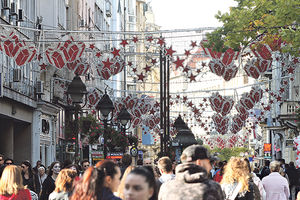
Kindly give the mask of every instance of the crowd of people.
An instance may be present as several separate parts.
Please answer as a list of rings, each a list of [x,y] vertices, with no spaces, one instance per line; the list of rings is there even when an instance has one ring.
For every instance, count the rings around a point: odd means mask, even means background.
[[[163,157],[155,162],[149,158],[139,160],[133,165],[131,155],[124,154],[121,164],[117,163],[112,160],[103,160],[92,166],[88,160],[84,160],[78,165],[68,160],[62,163],[54,162],[48,167],[43,166],[41,161],[37,162],[34,168],[29,161],[23,161],[20,165],[16,165],[13,160],[0,155],[0,200],[67,200],[78,200],[82,199],[93,200],[194,200],[235,200],[300,200],[300,192],[298,196],[299,174],[292,161],[289,165],[285,165],[284,160],[270,162],[266,160],[264,166],[260,169],[254,166],[246,157],[233,157],[227,161],[219,161],[214,159],[206,148],[200,145],[191,145],[182,152],[181,163],[176,166],[169,157]]]

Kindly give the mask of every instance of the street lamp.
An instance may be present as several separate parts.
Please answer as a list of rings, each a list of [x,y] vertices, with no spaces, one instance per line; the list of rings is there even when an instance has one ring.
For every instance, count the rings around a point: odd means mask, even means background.
[[[75,161],[78,161],[79,149],[79,127],[78,116],[79,112],[84,105],[81,108],[80,104],[82,101],[83,96],[87,94],[86,86],[85,85],[78,74],[76,74],[71,83],[68,87],[67,91],[67,95],[70,96],[71,100],[75,107],[74,106],[75,122],[75,134],[76,138],[75,147]]]
[[[106,159],[107,153],[106,143],[107,137],[107,131],[108,121],[111,121],[112,119],[114,117],[111,117],[111,119],[108,119],[109,114],[114,110],[114,106],[113,103],[107,94],[106,90],[105,89],[105,93],[102,97],[98,103],[96,107],[96,109],[98,112],[98,117],[100,121],[101,119],[100,115],[102,114],[104,118],[102,121],[103,121],[104,125],[104,129],[103,138],[104,140],[103,145],[103,149],[104,159]]]
[[[121,126],[121,130],[125,135],[127,134],[125,134],[127,129],[130,127],[130,122],[129,124],[127,123],[131,121],[131,116],[129,112],[127,110],[125,106],[123,106],[117,118],[117,119],[119,122]],[[128,138],[129,140],[129,135]]]

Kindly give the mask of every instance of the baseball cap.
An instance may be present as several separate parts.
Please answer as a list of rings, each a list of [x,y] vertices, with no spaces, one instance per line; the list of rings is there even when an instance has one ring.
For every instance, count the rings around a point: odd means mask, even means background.
[[[206,148],[204,146],[200,145],[192,145],[190,146],[189,146],[182,152],[181,159],[182,162],[190,162],[195,161],[199,159],[207,159],[211,160],[212,158],[210,154]]]

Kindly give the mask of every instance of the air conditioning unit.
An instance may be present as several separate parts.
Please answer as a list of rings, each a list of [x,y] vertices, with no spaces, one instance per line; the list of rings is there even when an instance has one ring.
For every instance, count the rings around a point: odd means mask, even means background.
[[[11,5],[10,11],[10,15],[17,15],[17,12],[16,3],[12,2]]]
[[[2,0],[2,9],[7,10],[11,8],[9,8],[10,4],[10,1],[8,0]]]
[[[37,81],[36,84],[36,93],[39,94],[43,94],[43,81]]]
[[[79,27],[85,27],[85,23],[83,19],[82,18],[79,22]]]
[[[22,73],[21,69],[13,69],[13,82],[20,82],[22,77]]]
[[[20,22],[24,21],[24,13],[23,9],[18,9],[18,21]]]
[[[111,3],[108,1],[106,1],[106,15],[107,17],[111,17],[112,15],[111,9],[112,11],[111,7]]]

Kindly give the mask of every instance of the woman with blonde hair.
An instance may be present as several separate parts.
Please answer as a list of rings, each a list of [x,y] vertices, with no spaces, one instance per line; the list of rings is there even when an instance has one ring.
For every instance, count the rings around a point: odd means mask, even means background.
[[[134,168],[134,166],[128,166],[125,171],[121,180],[119,187],[118,186],[117,196],[121,198],[122,199],[124,199],[124,195],[125,181],[128,175]]]
[[[77,172],[75,170],[69,169],[65,169],[61,170],[55,182],[56,187],[54,191],[49,195],[49,200],[58,200],[56,199],[64,200],[68,200],[73,188],[73,182],[76,176],[77,176]]]
[[[224,174],[221,183],[222,190],[224,191],[225,195],[225,199],[234,200],[234,199],[239,200],[251,200],[255,199],[254,196],[254,184],[250,179],[249,169],[248,164],[245,160],[244,158],[234,157],[232,157],[229,161],[225,168]]]
[[[21,199],[25,199],[32,200],[31,195],[29,190],[24,188],[22,175],[21,174],[21,170],[18,166],[12,165],[8,165],[10,166],[6,166],[3,172],[0,182],[0,200],[8,200]]]

